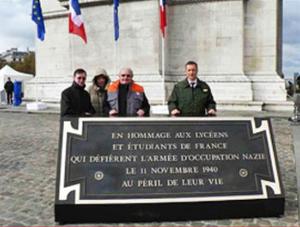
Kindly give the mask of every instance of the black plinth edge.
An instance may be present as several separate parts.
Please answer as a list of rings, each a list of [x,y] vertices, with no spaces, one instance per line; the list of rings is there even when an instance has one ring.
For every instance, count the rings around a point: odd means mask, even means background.
[[[103,223],[130,222],[177,221],[185,221],[211,219],[245,218],[264,217],[278,217],[284,214],[284,198],[271,198],[261,200],[233,201],[190,203],[176,203],[150,204],[98,205],[87,205],[55,204],[55,221],[62,224],[71,223],[92,223],[99,222]]]

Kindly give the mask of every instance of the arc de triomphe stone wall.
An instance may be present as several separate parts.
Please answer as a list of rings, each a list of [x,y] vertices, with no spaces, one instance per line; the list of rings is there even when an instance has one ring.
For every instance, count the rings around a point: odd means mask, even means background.
[[[282,0],[169,0],[167,11],[167,36],[165,40],[165,61],[166,75],[165,80],[166,94],[167,98],[175,82],[184,78],[183,74],[185,61],[193,60],[199,63],[199,77],[208,82],[221,109],[237,109],[260,110],[291,109],[291,104],[286,102],[285,82],[282,78],[281,64],[282,8]],[[44,42],[36,41],[36,68],[38,89],[37,94],[43,101],[58,102],[60,98],[60,92],[71,84],[74,69],[81,67],[87,70],[89,82],[93,77],[96,67],[106,68],[112,80],[116,78],[116,70],[126,66],[132,67],[135,74],[135,80],[144,86],[149,100],[153,103],[161,103],[164,94],[163,89],[161,65],[161,42],[159,26],[159,0],[127,0],[121,1],[119,9],[120,31],[120,38],[116,47],[113,35],[113,1],[101,0],[80,0],[88,41],[86,46],[78,36],[68,35],[67,0],[50,0],[42,2],[46,28],[46,38]],[[34,82],[27,85],[25,93],[27,98],[34,98],[35,93]]]

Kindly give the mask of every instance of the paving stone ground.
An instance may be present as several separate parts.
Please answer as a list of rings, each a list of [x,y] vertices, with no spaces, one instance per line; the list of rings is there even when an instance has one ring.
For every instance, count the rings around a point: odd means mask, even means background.
[[[54,201],[56,169],[56,163],[58,148],[59,117],[55,114],[34,114],[20,113],[0,112],[0,226],[48,226],[59,225],[54,220]],[[242,226],[299,226],[298,215],[297,189],[295,163],[292,130],[286,116],[278,116],[272,118],[275,140],[282,178],[286,196],[285,212],[284,216],[277,218],[260,218],[238,219],[180,222],[148,223],[123,223],[118,225],[122,226],[126,225],[177,226],[225,226],[229,225]],[[237,112],[233,115],[240,116],[249,116],[249,113],[243,114]],[[271,114],[257,113],[258,116],[273,115]],[[104,223],[97,223],[97,225],[108,225]],[[226,112],[222,115],[226,116]]]

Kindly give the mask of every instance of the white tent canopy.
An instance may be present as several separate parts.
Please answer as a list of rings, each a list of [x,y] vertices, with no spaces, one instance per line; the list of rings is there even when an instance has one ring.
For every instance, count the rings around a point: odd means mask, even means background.
[[[10,77],[12,82],[16,81],[14,80],[20,81],[24,81],[29,80],[33,78],[33,76],[32,74],[28,74],[20,72],[17,71],[12,68],[8,65],[5,65],[0,71],[0,91],[4,90],[4,85],[6,82],[8,77]]]

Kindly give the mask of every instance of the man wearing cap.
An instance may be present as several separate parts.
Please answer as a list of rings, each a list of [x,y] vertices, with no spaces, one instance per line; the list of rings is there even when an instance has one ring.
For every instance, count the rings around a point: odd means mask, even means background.
[[[147,98],[144,92],[144,88],[133,81],[133,73],[132,69],[128,68],[124,68],[118,73],[119,78],[118,80],[109,85],[107,96],[108,96],[107,100],[110,106],[110,110],[109,115],[112,116],[137,116],[141,117],[145,116],[149,116],[150,108]]]
[[[71,117],[84,117],[92,115],[96,112],[95,111],[91,103],[89,94],[85,89],[85,84],[87,76],[87,74],[85,70],[81,69],[76,69],[73,75],[73,82],[71,86],[63,91],[61,97],[61,116],[64,117],[66,116]]]
[[[90,95],[91,99],[91,102],[95,110],[96,111],[95,116],[99,116],[103,117],[104,116],[108,116],[109,110],[109,106],[107,102],[107,87],[109,83],[110,80],[108,75],[107,74],[106,70],[99,68],[98,70],[97,68],[95,75],[93,79],[93,84],[89,87],[88,91]]]
[[[216,104],[213,98],[211,91],[209,87],[206,83],[202,81],[197,78],[198,68],[197,62],[190,61],[185,64],[185,70],[186,78],[175,85],[171,95],[169,98],[168,103],[169,112],[171,116],[216,116]]]

